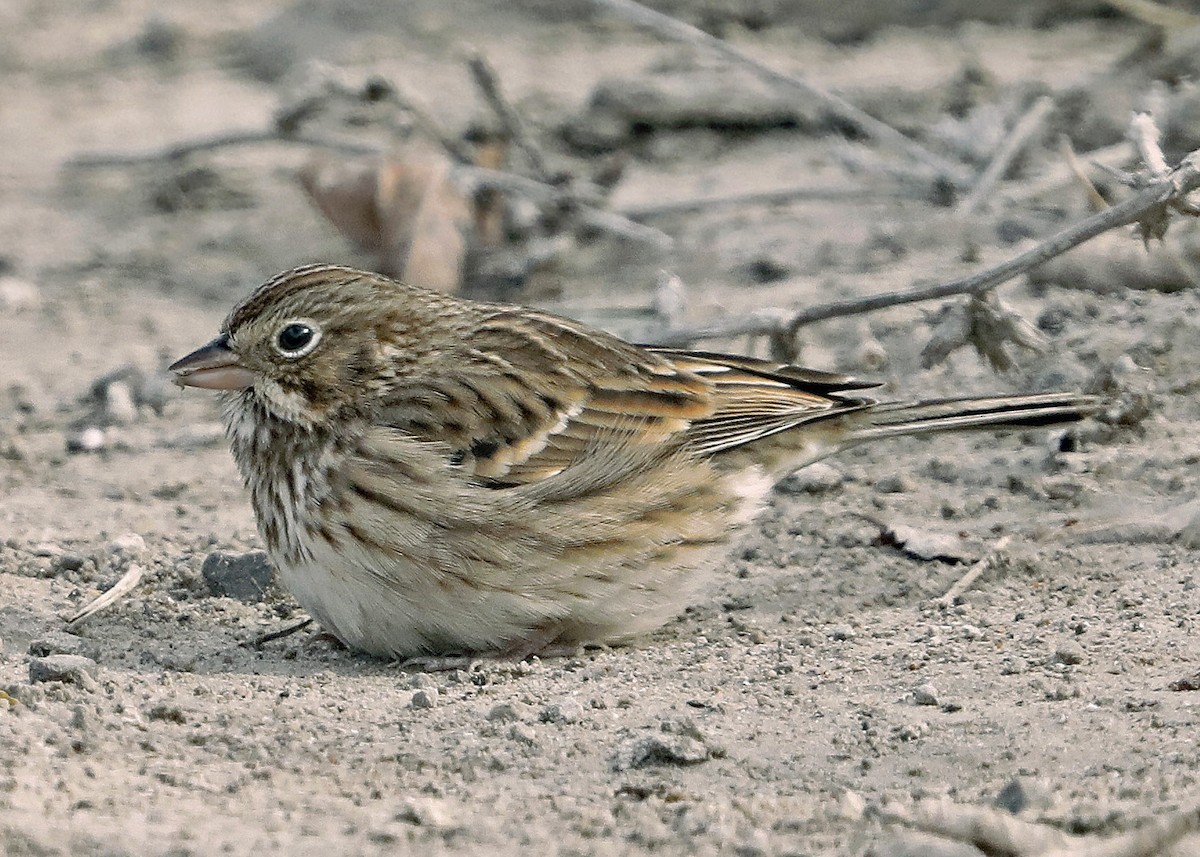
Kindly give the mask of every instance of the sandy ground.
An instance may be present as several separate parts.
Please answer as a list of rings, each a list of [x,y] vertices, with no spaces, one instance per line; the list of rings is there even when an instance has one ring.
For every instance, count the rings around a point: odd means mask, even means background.
[[[136,152],[201,135],[264,126],[298,68],[309,57],[397,79],[452,130],[481,111],[461,62],[469,45],[486,51],[530,123],[547,134],[582,109],[596,81],[689,56],[614,23],[555,22],[544,3],[525,15],[466,3],[302,4],[8,1],[0,11],[3,278],[0,282],[0,640],[0,853],[13,855],[362,854],[808,854],[901,853],[916,840],[881,822],[871,809],[935,794],[987,806],[1016,784],[1024,814],[1074,833],[1111,833],[1198,799],[1200,694],[1171,689],[1200,670],[1194,549],[1200,542],[1195,354],[1200,343],[1196,293],[1006,286],[1003,298],[1050,336],[1050,348],[1002,376],[965,351],[928,370],[917,357],[932,328],[922,308],[903,308],[804,331],[804,362],[878,375],[897,397],[1082,387],[1108,374],[1120,389],[1145,391],[1153,412],[1138,424],[895,442],[818,465],[781,485],[768,512],[732,554],[716,588],[679,619],[636,647],[427,675],[344,651],[311,629],[256,649],[247,642],[303,617],[283,592],[256,604],[213,595],[200,572],[206,555],[258,547],[253,518],[205,394],[162,386],[165,363],[210,338],[230,303],[275,271],[315,259],[366,264],[309,206],[293,175],[307,153],[281,144],[221,150],[178,163],[72,170],[63,163],[88,150]],[[1004,225],[1037,235],[1084,213],[1074,193],[966,224],[918,199],[893,197],[877,176],[878,196],[706,211],[655,222],[679,240],[667,261],[609,242],[586,248],[562,271],[553,308],[586,316],[602,303],[645,304],[655,268],[668,263],[688,281],[692,322],[763,306],[871,293],[962,273],[1009,256]],[[1060,97],[1090,82],[1145,37],[1137,24],[1083,13],[1061,19],[885,27],[833,45],[786,20],[755,30],[729,24],[724,34],[760,58],[834,88],[906,129],[935,119],[966,67],[982,70],[985,102],[1032,88]],[[615,205],[845,180],[830,137],[802,127],[752,133],[691,129],[655,133],[635,150]],[[92,421],[87,395],[96,378],[129,365],[144,373],[143,405],[93,453],[69,451]],[[135,561],[145,580],[118,604],[64,637],[64,619],[118,578]],[[960,562],[918,558],[880,540],[881,525],[946,536]],[[932,603],[1003,535],[1010,538],[986,576],[954,607]],[[86,673],[31,684],[31,651],[91,658]],[[1082,148],[1115,142],[1125,119],[1116,93],[1110,125]],[[216,176],[208,194],[177,191],[196,166]],[[762,284],[748,274],[774,264],[784,275]]]

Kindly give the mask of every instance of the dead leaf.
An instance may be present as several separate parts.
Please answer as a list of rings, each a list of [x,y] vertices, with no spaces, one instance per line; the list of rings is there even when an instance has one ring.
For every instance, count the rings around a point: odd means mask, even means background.
[[[341,163],[323,157],[312,160],[300,170],[300,182],[318,208],[343,235],[362,249],[379,255],[379,270],[391,276],[448,293],[461,288],[464,262],[472,229],[470,203],[451,179],[451,165],[447,158],[433,153],[410,153],[401,160]]]

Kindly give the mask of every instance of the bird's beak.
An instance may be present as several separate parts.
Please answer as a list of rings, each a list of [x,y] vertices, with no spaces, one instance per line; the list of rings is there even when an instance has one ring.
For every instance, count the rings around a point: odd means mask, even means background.
[[[238,390],[253,386],[255,375],[238,362],[238,357],[230,347],[228,336],[223,334],[205,345],[173,363],[168,369],[176,375],[174,381],[177,385],[220,390]]]

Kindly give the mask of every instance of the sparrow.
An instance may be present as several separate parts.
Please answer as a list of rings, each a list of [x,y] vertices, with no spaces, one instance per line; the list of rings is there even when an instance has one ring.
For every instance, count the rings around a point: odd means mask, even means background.
[[[572,651],[580,645],[626,643],[669,621],[699,596],[733,536],[763,508],[776,481],[804,465],[861,443],[898,436],[988,427],[1045,425],[1080,419],[1098,408],[1094,398],[1069,392],[888,403],[864,392],[879,385],[844,375],[743,356],[636,345],[577,321],[535,309],[472,301],[346,267],[312,264],[273,277],[233,308],[214,339],[170,366],[178,385],[221,391],[226,431],[262,537],[283,586],[327,630],[351,648],[389,658],[460,654],[524,655]]]

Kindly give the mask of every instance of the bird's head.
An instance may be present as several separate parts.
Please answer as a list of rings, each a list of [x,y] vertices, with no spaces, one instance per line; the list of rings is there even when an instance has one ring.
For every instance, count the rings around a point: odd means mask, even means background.
[[[366,407],[400,375],[408,373],[426,357],[429,327],[447,321],[443,296],[410,287],[373,274],[335,266],[311,266],[284,273],[264,284],[232,310],[215,339],[170,365],[177,385],[240,392],[256,398],[269,413],[281,420],[308,426]]]

